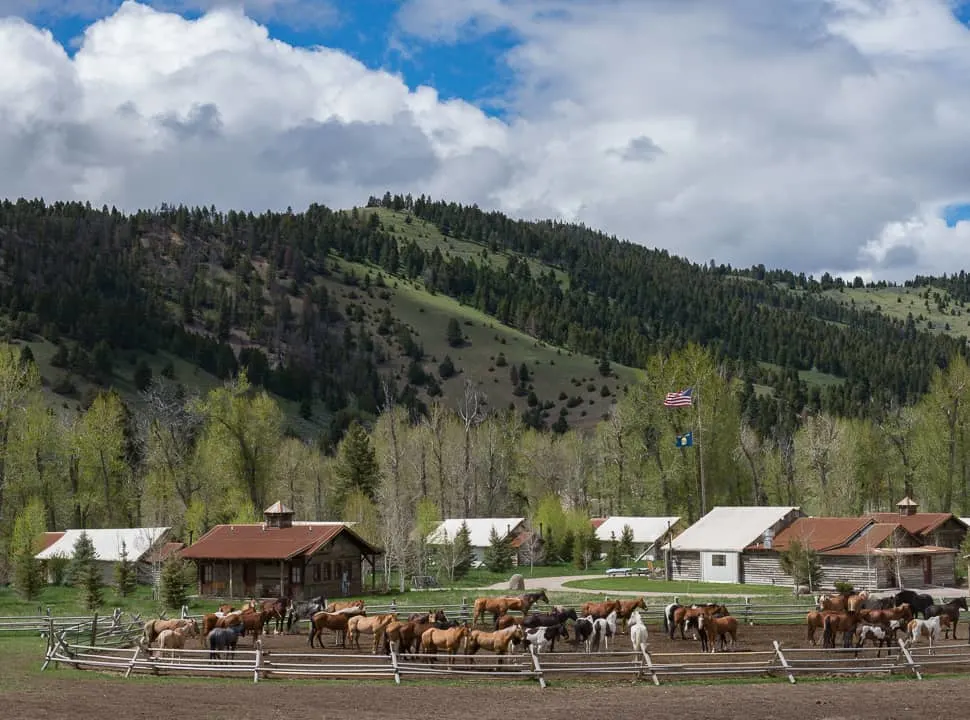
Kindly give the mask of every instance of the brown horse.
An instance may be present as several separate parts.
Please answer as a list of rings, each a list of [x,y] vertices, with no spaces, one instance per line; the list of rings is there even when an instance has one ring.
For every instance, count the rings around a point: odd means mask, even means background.
[[[912,609],[909,604],[904,603],[894,608],[883,610],[861,610],[859,613],[862,620],[867,623],[875,625],[880,625],[888,627],[893,620],[898,620],[904,628],[913,617]]]
[[[703,646],[708,646],[710,653],[715,653],[717,639],[719,639],[722,651],[727,649],[727,636],[730,635],[732,648],[737,644],[737,620],[732,616],[720,616],[703,614],[698,620],[698,630],[703,640],[702,649],[708,649]]]
[[[607,600],[603,602],[584,602],[580,609],[579,616],[590,616],[596,619],[607,617],[611,612],[615,611],[619,614],[622,601],[618,600]]]
[[[835,648],[835,635],[838,631],[843,633],[843,647],[847,648],[852,646],[852,639],[861,620],[859,613],[854,611],[848,612],[835,612],[826,614],[823,621],[823,647]]]
[[[823,611],[843,611],[856,612],[862,609],[863,604],[869,597],[869,593],[865,590],[858,593],[843,593],[817,596],[817,609]]]
[[[358,615],[351,617],[348,623],[348,634],[352,644],[356,649],[360,651],[359,638],[360,634],[364,633],[373,634],[372,650],[373,654],[377,653],[387,626],[398,619],[396,613],[372,616]]]
[[[622,631],[626,631],[627,622],[631,616],[634,610],[639,608],[645,611],[646,609],[644,598],[640,597],[635,600],[620,600],[617,612],[617,617],[621,622]]]
[[[334,612],[321,611],[314,614],[311,619],[310,630],[307,643],[313,648],[314,637],[318,640],[321,648],[325,648],[322,637],[322,630],[327,629],[334,631],[335,635],[340,638],[341,647],[346,648],[346,635],[350,618],[359,615],[366,615],[362,603]]]
[[[485,613],[490,613],[493,617],[493,625],[497,627],[499,618],[506,615],[509,611],[515,610],[527,614],[533,605],[540,600],[549,605],[549,601],[544,590],[514,596],[496,597],[480,597],[475,599],[472,623],[483,622]]]
[[[172,619],[164,620],[158,619],[148,621],[144,624],[142,641],[145,647],[149,647],[154,640],[165,630],[177,630],[190,625],[194,627],[194,634],[198,634],[199,630],[197,623],[194,619]]]
[[[254,648],[267,620],[271,617],[271,611],[263,609],[257,611],[250,607],[244,610],[239,616],[243,626],[242,635],[249,633],[253,634],[253,646]]]
[[[466,651],[467,655],[473,655],[481,648],[491,651],[500,656],[508,653],[511,645],[523,643],[525,638],[524,632],[521,626],[512,626],[503,630],[492,632],[487,632],[476,630],[471,630],[466,645]],[[499,656],[498,663],[502,664],[502,658]]]
[[[673,613],[673,624],[670,629],[670,635],[673,639],[674,629],[679,626],[682,639],[686,639],[685,633],[687,629],[691,628],[698,629],[699,622],[701,617],[728,616],[730,614],[726,606],[713,603],[676,608]],[[701,634],[698,630],[698,636]]]
[[[282,634],[284,623],[291,605],[291,599],[284,597],[274,599],[266,600],[254,607],[266,613],[266,621],[275,620],[274,634]]]
[[[526,616],[516,616],[506,615],[499,618],[497,624],[497,630],[503,630],[513,626],[522,626]]]
[[[210,631],[216,628],[229,628],[242,623],[241,616],[243,611],[239,610],[222,615],[211,613],[203,616],[203,622],[200,637],[202,646],[206,647],[206,639]]]
[[[470,633],[467,623],[457,627],[444,630],[432,627],[425,631],[421,637],[422,652],[429,655],[436,654],[438,650],[446,650],[449,655],[449,665],[454,663],[454,656],[467,641]]]
[[[833,611],[810,611],[806,614],[807,638],[808,643],[812,645],[817,645],[817,641],[815,635],[817,630],[823,629],[825,617],[830,614],[838,614]]]

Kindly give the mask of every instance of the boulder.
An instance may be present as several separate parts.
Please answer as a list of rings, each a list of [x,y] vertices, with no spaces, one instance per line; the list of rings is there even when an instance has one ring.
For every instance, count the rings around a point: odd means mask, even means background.
[[[520,574],[515,574],[510,577],[509,583],[509,590],[525,591],[525,584],[523,576]]]

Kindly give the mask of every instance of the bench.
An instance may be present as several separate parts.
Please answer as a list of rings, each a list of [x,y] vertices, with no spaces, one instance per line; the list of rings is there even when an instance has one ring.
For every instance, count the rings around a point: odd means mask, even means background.
[[[419,575],[413,575],[411,579],[411,587],[416,590],[438,588],[439,585],[435,576]]]
[[[652,574],[651,568],[641,568],[611,568],[606,570],[606,574],[611,577],[620,576],[629,576],[633,575],[640,576],[648,576]]]

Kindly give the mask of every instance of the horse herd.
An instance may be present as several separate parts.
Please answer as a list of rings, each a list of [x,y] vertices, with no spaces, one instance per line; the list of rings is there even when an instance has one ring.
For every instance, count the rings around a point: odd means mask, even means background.
[[[870,597],[868,592],[821,595],[817,598],[816,609],[806,614],[807,641],[816,646],[815,632],[821,628],[823,632],[823,647],[834,648],[837,633],[842,632],[842,648],[860,648],[868,641],[877,647],[877,657],[883,646],[889,647],[896,642],[900,629],[905,633],[905,644],[911,646],[926,638],[932,655],[934,644],[943,636],[948,637],[951,629],[955,640],[960,610],[967,610],[966,598],[960,597],[945,603],[936,603],[930,595],[904,589],[892,596],[881,598]]]

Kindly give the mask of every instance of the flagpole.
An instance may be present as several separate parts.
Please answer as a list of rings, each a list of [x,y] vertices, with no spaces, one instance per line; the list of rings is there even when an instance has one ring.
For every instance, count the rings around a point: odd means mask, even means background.
[[[695,388],[693,394],[694,399],[696,403],[696,417],[697,437],[696,441],[699,472],[700,488],[701,518],[706,514],[706,484],[703,457],[702,434],[702,425],[700,401],[699,384],[695,382]]]

